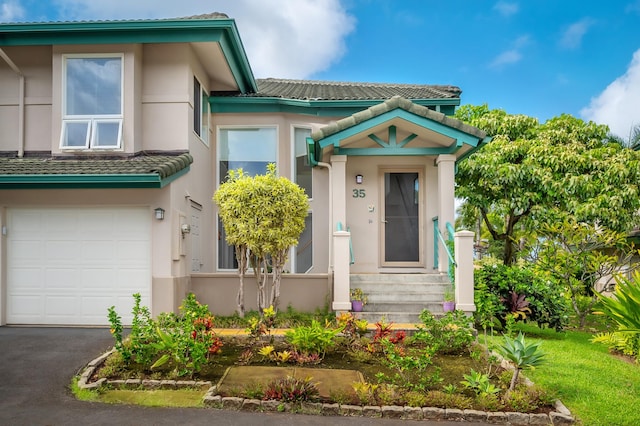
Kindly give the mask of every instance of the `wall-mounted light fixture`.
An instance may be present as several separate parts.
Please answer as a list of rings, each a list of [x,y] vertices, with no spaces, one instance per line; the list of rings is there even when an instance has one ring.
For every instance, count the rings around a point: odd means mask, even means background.
[[[164,216],[165,210],[159,207],[155,209],[154,208],[155,218],[158,220],[163,220],[164,218]]]
[[[363,182],[363,175],[359,174],[358,173],[355,177],[356,184],[362,184]]]

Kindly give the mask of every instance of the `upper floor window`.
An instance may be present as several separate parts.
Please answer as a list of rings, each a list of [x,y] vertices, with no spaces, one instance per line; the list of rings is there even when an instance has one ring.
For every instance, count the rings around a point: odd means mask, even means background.
[[[209,117],[210,115],[209,98],[206,91],[202,87],[202,86],[196,77],[194,77],[194,117],[193,130],[203,141],[208,147],[209,143]]]
[[[64,56],[63,85],[63,117],[60,147],[70,149],[117,149],[121,147],[123,113],[123,56],[116,54],[87,56],[69,55]]]
[[[294,138],[295,160],[294,166],[295,176],[295,181],[305,192],[308,197],[312,199],[312,169],[309,164],[307,155],[306,138],[311,135],[311,129],[299,128],[295,127],[294,130]]]

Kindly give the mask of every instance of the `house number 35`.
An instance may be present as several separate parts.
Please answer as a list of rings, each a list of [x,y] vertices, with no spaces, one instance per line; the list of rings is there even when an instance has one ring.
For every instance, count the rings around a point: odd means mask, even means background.
[[[365,189],[353,189],[353,198],[365,198],[366,196]]]

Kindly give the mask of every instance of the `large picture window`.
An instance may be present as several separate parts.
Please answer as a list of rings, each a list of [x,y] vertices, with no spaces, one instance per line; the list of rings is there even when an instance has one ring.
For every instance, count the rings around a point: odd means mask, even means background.
[[[219,130],[218,141],[218,160],[219,182],[223,183],[227,178],[229,170],[236,170],[241,168],[245,173],[253,176],[266,173],[268,163],[277,163],[277,131],[275,127],[252,128],[223,128]],[[237,269],[237,264],[233,247],[227,244],[223,225],[218,218],[219,233],[218,238],[218,269]]]
[[[116,149],[121,147],[122,132],[123,86],[123,55],[101,55],[83,56],[69,55],[63,57],[63,118],[60,147],[70,149]]]

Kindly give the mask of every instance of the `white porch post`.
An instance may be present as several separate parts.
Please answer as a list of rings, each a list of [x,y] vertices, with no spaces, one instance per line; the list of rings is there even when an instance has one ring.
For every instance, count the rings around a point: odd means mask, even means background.
[[[350,287],[349,266],[350,260],[349,245],[350,233],[346,231],[346,166],[347,156],[343,155],[335,155],[331,157],[332,173],[332,204],[333,212],[331,213],[333,220],[331,224],[333,231],[333,257],[334,273],[332,309],[336,311],[347,311],[351,309],[350,296]],[[343,227],[338,231],[338,223]]]
[[[453,226],[455,222],[455,163],[456,159],[455,155],[447,154],[437,156],[436,163],[438,170],[438,219],[440,231],[445,239],[447,238],[446,225],[449,221]],[[448,269],[448,258],[446,254],[445,249],[439,241],[439,259],[438,270],[442,273],[447,273]],[[438,238],[435,234],[433,238]]]
[[[456,309],[464,311],[468,316],[477,309],[474,303],[474,270],[473,253],[474,233],[467,230],[455,232],[455,261],[457,265],[455,269],[455,291]]]

